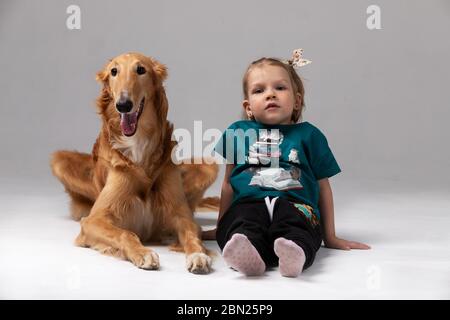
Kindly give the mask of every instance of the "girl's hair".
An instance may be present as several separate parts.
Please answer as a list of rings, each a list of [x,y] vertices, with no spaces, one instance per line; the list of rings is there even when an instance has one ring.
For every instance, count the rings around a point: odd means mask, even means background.
[[[305,93],[303,83],[301,79],[295,70],[291,65],[280,60],[276,58],[268,58],[264,57],[252,62],[247,69],[244,75],[243,80],[243,89],[244,99],[248,100],[248,77],[250,73],[254,68],[266,65],[277,66],[282,68],[287,71],[290,79],[294,94],[294,96],[300,93],[301,101],[299,110],[294,110],[292,116],[292,120],[295,124],[301,119],[303,110],[305,106],[304,101],[304,95]],[[244,110],[243,115],[243,119],[248,119],[246,112]]]

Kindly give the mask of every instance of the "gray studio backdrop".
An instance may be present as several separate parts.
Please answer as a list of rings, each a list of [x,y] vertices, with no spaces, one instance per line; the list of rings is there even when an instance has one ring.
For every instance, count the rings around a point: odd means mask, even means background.
[[[449,126],[450,112],[449,94],[450,90],[450,0],[420,1],[393,0],[309,1],[217,1],[213,0],[167,1],[124,1],[50,0],[44,1],[0,0],[0,82],[1,134],[0,181],[5,188],[12,181],[53,182],[48,165],[49,153],[60,148],[90,151],[99,129],[100,123],[93,103],[101,87],[95,82],[95,74],[107,60],[123,52],[136,51],[153,56],[169,67],[169,78],[166,84],[170,105],[169,117],[176,127],[193,130],[194,120],[202,120],[204,129],[217,128],[222,130],[241,116],[241,79],[246,66],[253,60],[263,56],[288,58],[293,48],[304,47],[304,56],[314,62],[301,70],[301,76],[305,79],[307,108],[303,118],[317,126],[326,134],[346,178],[363,181],[382,179],[424,188],[448,185],[450,174]],[[74,4],[81,8],[81,30],[70,30],[66,27],[67,7]],[[381,8],[381,30],[367,29],[367,7],[374,4]]]

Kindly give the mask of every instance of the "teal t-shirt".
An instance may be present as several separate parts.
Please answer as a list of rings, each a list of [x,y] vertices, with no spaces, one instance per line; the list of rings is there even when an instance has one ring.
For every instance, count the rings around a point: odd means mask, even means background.
[[[263,198],[267,196],[282,197],[299,203],[303,203],[312,207],[316,215],[320,220],[320,214],[318,206],[319,196],[319,187],[318,180],[336,175],[341,171],[332,153],[325,136],[318,128],[307,122],[285,125],[267,125],[253,121],[244,120],[235,122],[227,128],[215,147],[215,151],[226,159],[226,163],[235,165],[230,177],[230,182],[234,192],[232,205],[244,198]]]

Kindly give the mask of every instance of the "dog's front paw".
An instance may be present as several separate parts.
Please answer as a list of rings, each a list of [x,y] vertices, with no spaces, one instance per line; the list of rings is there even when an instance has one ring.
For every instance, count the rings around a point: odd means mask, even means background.
[[[130,260],[133,264],[142,269],[151,270],[155,270],[159,269],[160,264],[159,263],[159,257],[156,252],[147,250],[143,250],[142,252],[137,252],[131,255],[130,256]]]
[[[204,253],[193,253],[189,255],[188,255],[186,259],[186,264],[188,271],[193,273],[196,274],[206,274],[210,272],[211,270],[211,265],[212,261],[210,257]]]

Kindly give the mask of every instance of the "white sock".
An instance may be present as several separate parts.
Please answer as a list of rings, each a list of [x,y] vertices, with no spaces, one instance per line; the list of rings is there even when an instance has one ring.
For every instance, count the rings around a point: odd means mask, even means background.
[[[274,245],[274,250],[279,259],[279,270],[282,276],[291,277],[296,277],[302,272],[306,259],[306,257],[303,249],[294,242],[281,237],[275,240]]]
[[[236,233],[231,238],[226,244],[223,250],[223,257],[227,264],[234,269],[248,276],[253,276],[262,275],[264,272],[266,267],[264,262],[256,249],[251,243],[246,236],[242,234]]]

